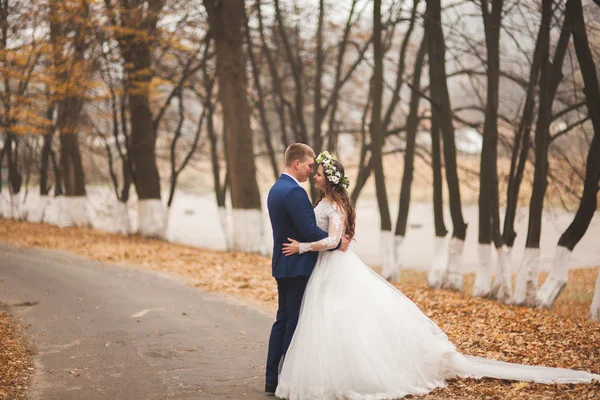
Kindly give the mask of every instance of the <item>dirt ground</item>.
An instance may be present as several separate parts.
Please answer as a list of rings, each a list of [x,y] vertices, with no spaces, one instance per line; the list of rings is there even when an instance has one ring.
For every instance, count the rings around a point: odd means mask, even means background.
[[[600,325],[586,318],[593,295],[598,268],[570,271],[569,283],[551,310],[541,310],[505,305],[489,300],[469,296],[474,279],[472,274],[465,276],[465,294],[427,288],[425,272],[404,271],[398,287],[443,329],[461,352],[505,361],[586,370],[600,374]],[[60,228],[49,225],[0,220],[0,240],[20,246],[45,248],[65,251],[98,261],[159,271],[182,277],[191,285],[206,291],[225,293],[274,313],[276,296],[275,282],[270,275],[270,259],[256,255],[210,251],[154,240],[103,233],[85,228]],[[423,398],[428,399],[544,399],[548,398],[583,399],[600,398],[600,383],[588,385],[543,385],[511,382],[489,379],[479,380],[451,380],[446,389],[438,389]]]
[[[0,304],[0,400],[5,400],[23,398],[27,397],[25,393],[32,375],[33,367],[31,355],[25,343],[21,332],[22,328],[17,320],[7,313],[5,307]]]

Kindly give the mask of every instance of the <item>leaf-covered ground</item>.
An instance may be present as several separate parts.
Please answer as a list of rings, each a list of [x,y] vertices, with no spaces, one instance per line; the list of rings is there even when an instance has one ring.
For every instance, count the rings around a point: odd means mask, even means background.
[[[600,324],[587,319],[598,268],[569,271],[569,283],[551,311],[501,305],[497,302],[468,296],[474,279],[473,274],[465,276],[465,288],[467,295],[446,291],[427,289],[424,272],[405,271],[398,287],[447,333],[454,344],[464,353],[506,361],[548,366],[580,369],[600,373]],[[275,312],[276,286],[270,275],[270,260],[262,256],[204,250],[155,240],[115,235],[84,228],[60,228],[48,225],[0,220],[0,240],[26,247],[36,247],[66,251],[98,261],[138,267],[165,272],[183,277],[192,285],[207,291],[224,293],[257,305],[270,312]],[[478,380],[451,380],[447,388],[436,390],[423,398],[430,399],[545,399],[549,398],[582,399],[600,399],[600,384],[582,385],[545,385],[518,383],[489,379]]]
[[[25,392],[29,385],[33,368],[30,354],[25,345],[22,337],[19,331],[20,329],[18,322],[14,320],[11,316],[0,309],[0,400],[5,400],[21,398],[25,398]]]

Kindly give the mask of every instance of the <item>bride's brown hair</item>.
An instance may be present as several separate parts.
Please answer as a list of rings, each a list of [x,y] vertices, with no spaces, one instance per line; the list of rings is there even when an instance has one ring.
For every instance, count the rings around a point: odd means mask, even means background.
[[[321,192],[314,204],[314,206],[318,205],[321,200],[326,197],[330,198],[335,204],[343,210],[346,216],[345,223],[345,234],[352,240],[355,234],[355,227],[356,215],[347,191],[341,184],[341,180],[340,178],[339,183],[335,184],[331,182],[325,177],[326,182],[327,184],[325,190]],[[333,164],[337,171],[341,173],[342,177],[345,176],[343,165],[338,160],[333,160]]]

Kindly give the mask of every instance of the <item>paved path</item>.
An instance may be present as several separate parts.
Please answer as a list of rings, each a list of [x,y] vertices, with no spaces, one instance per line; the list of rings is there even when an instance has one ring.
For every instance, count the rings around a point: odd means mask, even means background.
[[[187,287],[180,281],[155,273],[100,264],[62,253],[42,250],[21,249],[0,243],[0,301],[9,305],[13,314],[21,318],[37,351],[35,375],[29,393],[32,399],[265,399],[263,392],[267,336],[273,319],[254,309],[231,301],[223,297]]]

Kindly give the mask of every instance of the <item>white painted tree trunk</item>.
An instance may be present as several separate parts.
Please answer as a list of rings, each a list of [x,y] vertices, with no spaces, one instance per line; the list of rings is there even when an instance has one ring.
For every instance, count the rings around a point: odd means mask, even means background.
[[[19,192],[14,194],[10,192],[8,199],[8,204],[7,211],[5,217],[10,218],[17,220],[21,219],[21,212],[22,214],[21,205],[21,192]]]
[[[47,207],[49,203],[49,196],[45,195],[40,195],[36,210],[29,210],[28,215],[28,219],[30,222],[39,223],[43,222]]]
[[[476,273],[476,278],[474,283],[472,296],[476,297],[489,297],[491,293],[493,272],[492,257],[492,244],[480,244],[478,246],[478,260],[479,264]]]
[[[448,266],[446,274],[444,278],[443,287],[460,291],[462,291],[463,287],[462,264],[462,255],[464,247],[464,241],[453,236],[450,241],[449,249]]]
[[[513,304],[532,307],[536,305],[536,297],[538,285],[538,276],[539,266],[540,248],[525,248],[521,264],[517,275],[513,300]]]
[[[401,273],[404,266],[403,248],[404,236],[394,236],[394,244],[393,244],[395,251],[394,256],[395,274],[392,278],[393,281],[399,282],[401,278]]]
[[[141,200],[138,200],[138,233],[140,236],[147,237],[160,238],[164,231],[164,221],[165,210],[160,199],[145,199]]]
[[[168,241],[169,239],[169,223],[171,218],[172,208],[173,207],[167,207],[163,215],[164,220],[163,223],[163,230],[160,236],[163,240]]]
[[[511,265],[509,261],[508,253],[505,247],[497,248],[498,259],[495,278],[492,287],[492,293],[493,297],[506,304],[509,304],[512,300],[512,272]]]
[[[537,293],[537,306],[540,308],[545,308],[550,309],[557,298],[567,284],[568,278],[569,263],[572,252],[567,248],[563,246],[557,246],[554,256],[552,267],[552,270]]]
[[[127,204],[119,200],[115,206],[114,221],[116,233],[126,235],[130,235],[134,232],[131,224],[131,219],[129,215]]]
[[[219,219],[221,226],[225,239],[226,244],[226,248],[228,251],[232,249],[232,242],[231,225],[228,211],[226,207],[219,207]]]
[[[45,223],[51,224],[58,225],[59,214],[59,210],[62,196],[56,197],[47,196],[44,212],[42,218],[40,222]]]
[[[60,196],[58,199],[58,224],[60,227],[75,226],[81,227],[85,226],[89,226],[89,219],[86,212],[86,196]]]
[[[250,253],[256,253],[265,254],[263,217],[260,209],[232,209],[233,230],[232,241],[232,250]]]
[[[404,240],[404,236],[393,236],[392,252],[393,258],[393,263],[390,262],[391,269],[386,271],[382,270],[382,276],[389,281],[398,282],[400,281],[402,267],[404,261],[402,255],[402,245]]]
[[[59,196],[56,198],[57,204],[57,215],[56,224],[60,227],[66,227],[71,225],[70,215],[69,215],[67,206],[65,198],[67,196]]]
[[[506,246],[504,247],[505,251],[505,256],[509,266],[511,267],[511,272],[512,270],[512,263],[513,247],[508,247]]]
[[[68,206],[71,222],[73,226],[81,227],[90,226],[89,222],[90,220],[86,211],[86,204],[87,200],[86,196],[65,196],[66,203]]]
[[[434,240],[434,258],[432,264],[428,274],[428,287],[435,289],[440,289],[442,286],[444,277],[446,273],[448,266],[448,252],[445,245],[445,237],[436,236]]]
[[[600,322],[600,272],[599,270],[598,276],[596,282],[594,297],[593,298],[592,303],[589,314],[589,317],[594,320]]]
[[[394,246],[394,237],[392,231],[380,230],[380,244],[381,266],[381,274],[386,280],[391,280],[393,274],[395,269],[394,256],[395,251]]]

